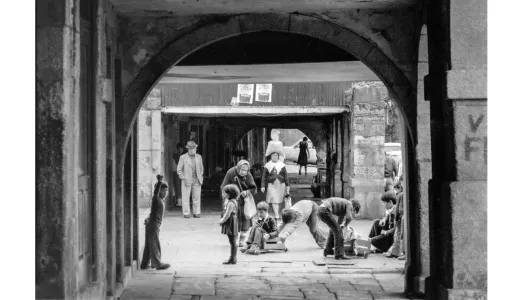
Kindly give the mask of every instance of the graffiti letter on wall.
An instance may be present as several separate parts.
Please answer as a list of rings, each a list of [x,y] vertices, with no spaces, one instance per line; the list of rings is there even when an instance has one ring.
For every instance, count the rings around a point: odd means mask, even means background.
[[[476,132],[479,126],[482,122],[485,116],[484,114],[481,114],[475,122],[474,121],[472,115],[469,115],[469,119],[470,127],[471,132],[474,133]]]
[[[465,159],[466,161],[470,161],[471,157],[471,153],[477,151],[481,149],[472,145],[472,142],[479,141],[481,142],[482,140],[481,138],[475,137],[466,137],[464,141],[465,155]]]

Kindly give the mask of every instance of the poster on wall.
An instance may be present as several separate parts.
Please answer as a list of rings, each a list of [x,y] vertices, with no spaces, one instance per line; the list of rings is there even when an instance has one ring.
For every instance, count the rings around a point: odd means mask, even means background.
[[[241,103],[252,104],[253,100],[254,86],[254,84],[238,84],[238,88],[237,92],[238,102]]]
[[[271,102],[272,96],[272,84],[256,84],[256,90],[255,101],[266,102]]]

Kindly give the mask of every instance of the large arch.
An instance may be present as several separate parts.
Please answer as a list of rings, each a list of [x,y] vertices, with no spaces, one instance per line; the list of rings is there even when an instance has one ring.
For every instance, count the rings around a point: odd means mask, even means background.
[[[413,74],[412,70],[404,70],[400,67],[372,42],[353,31],[338,24],[313,16],[293,13],[291,14],[248,14],[220,17],[207,24],[198,27],[170,41],[143,67],[122,96],[123,114],[120,119],[122,126],[117,128],[117,174],[124,174],[124,158],[126,154],[129,138],[133,131],[133,126],[138,112],[152,88],[168,70],[190,54],[205,46],[227,38],[249,33],[264,31],[291,33],[303,35],[322,40],[336,46],[353,55],[371,69],[385,85],[393,98],[397,101],[404,119],[407,130],[407,149],[406,156],[408,163],[407,173],[413,175],[416,169],[412,162],[415,156],[415,142],[414,138],[417,115],[416,110],[416,81],[411,79],[407,74]],[[118,192],[123,190],[123,184],[120,180],[117,187]]]
[[[380,49],[373,43],[353,31],[335,23],[317,17],[294,13],[289,15],[279,14],[244,14],[218,18],[212,22],[198,27],[167,43],[141,70],[125,92],[122,101],[124,105],[123,120],[123,127],[119,128],[117,136],[119,149],[124,149],[132,126],[139,110],[148,93],[166,71],[178,63],[188,55],[205,46],[223,39],[247,33],[262,31],[273,31],[300,34],[319,39],[334,45],[355,56],[373,71],[387,87],[398,103],[408,128],[413,136],[412,127],[416,119],[416,107],[414,99],[416,95],[416,84]]]

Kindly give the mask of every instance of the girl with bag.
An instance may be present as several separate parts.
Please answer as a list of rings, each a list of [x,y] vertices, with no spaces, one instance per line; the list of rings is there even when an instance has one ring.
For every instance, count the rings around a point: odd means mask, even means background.
[[[257,187],[253,178],[250,172],[250,163],[245,160],[240,160],[236,166],[228,170],[221,186],[221,191],[227,184],[234,184],[241,188],[240,190],[240,194],[237,198],[238,211],[237,215],[239,232],[240,232],[239,241],[239,247],[243,247],[245,243],[245,239],[248,231],[252,225],[252,219],[245,216],[245,198],[248,198],[248,203],[252,202],[254,206],[254,202],[253,196],[257,191]],[[222,201],[224,203],[224,197]]]
[[[238,226],[237,214],[238,210],[238,206],[236,200],[239,195],[239,191],[237,186],[233,184],[223,186],[222,191],[222,195],[223,199],[228,200],[225,203],[224,213],[219,223],[222,227],[221,233],[227,235],[230,243],[231,249],[231,253],[230,258],[226,261],[222,264],[236,264],[237,262],[236,256],[237,252],[237,238],[239,233]]]

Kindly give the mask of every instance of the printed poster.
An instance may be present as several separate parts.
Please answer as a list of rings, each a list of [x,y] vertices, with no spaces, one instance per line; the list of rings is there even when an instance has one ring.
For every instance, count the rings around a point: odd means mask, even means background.
[[[256,90],[255,101],[266,102],[271,102],[272,96],[272,84],[257,84],[256,86]]]
[[[253,100],[254,86],[254,84],[238,84],[238,88],[237,92],[238,102],[241,103],[252,104]]]

